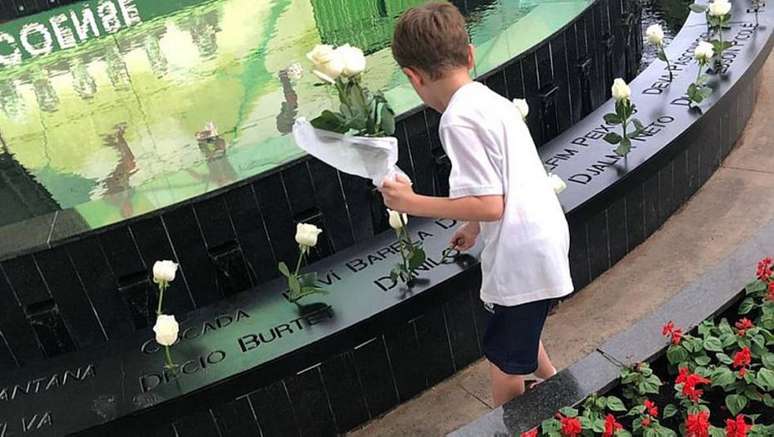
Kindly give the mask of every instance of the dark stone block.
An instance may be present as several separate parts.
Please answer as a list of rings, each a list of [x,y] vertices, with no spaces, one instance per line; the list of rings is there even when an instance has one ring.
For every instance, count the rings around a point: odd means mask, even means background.
[[[591,217],[587,223],[589,263],[590,267],[590,276],[591,280],[595,279],[610,267],[610,257],[609,236],[607,226],[607,211],[603,210]]]
[[[480,305],[479,301],[471,302],[470,294],[466,292],[458,292],[444,305],[444,309],[455,368],[458,370],[465,367],[481,357],[473,313],[474,305]],[[463,290],[479,289],[470,281],[460,281],[459,287]]]
[[[152,268],[155,262],[161,260],[177,260],[160,216],[150,218],[133,223],[129,226],[133,237],[146,268],[148,278],[152,277]],[[189,311],[193,309],[193,300],[184,277],[170,283],[164,301],[165,310],[182,318]]]
[[[659,222],[664,223],[675,210],[673,171],[673,162],[671,161],[658,171],[659,185]]]
[[[483,342],[485,334],[491,315],[485,308],[480,299],[480,292],[478,291],[471,290],[470,295],[471,293],[472,310],[474,318],[476,333],[479,349],[483,353],[484,349]]]
[[[558,88],[557,93],[555,98],[558,129],[557,133],[562,132],[571,126],[571,101],[570,96],[568,70],[567,52],[564,38],[565,34],[564,32],[554,37],[550,42],[550,51],[552,58],[551,60],[553,68],[553,83],[557,84]]]
[[[643,201],[644,213],[645,235],[648,236],[652,235],[661,225],[659,210],[658,211],[660,193],[659,192],[659,182],[658,173],[655,173],[643,183]]]
[[[77,348],[80,349],[104,343],[107,338],[96,316],[96,311],[92,306],[84,290],[67,253],[62,246],[36,254],[35,258],[48,284],[57,284],[51,290],[65,324]]]
[[[339,251],[352,245],[354,241],[348,208],[346,204],[342,186],[339,179],[339,173],[332,167],[316,159],[311,159],[309,165],[315,189],[315,197],[326,224],[325,228],[328,232],[328,236],[332,242],[334,251]]]
[[[156,437],[178,437],[178,434],[173,424],[163,424],[165,425],[158,426],[145,432],[149,432],[151,436]]]
[[[576,25],[569,25],[560,35],[564,39],[564,43],[566,50],[566,63],[567,79],[564,83],[568,91],[570,106],[568,113],[571,125],[577,122],[581,119],[582,101],[581,78],[579,72],[578,65],[580,57],[578,51],[578,35]]]
[[[73,340],[65,325],[58,308],[53,300],[39,303],[27,307],[27,318],[34,331],[41,346],[47,357],[54,357],[65,353],[75,351],[75,346]]]
[[[234,232],[225,202],[222,196],[217,196],[198,203],[194,204],[193,208],[207,248],[210,252],[224,246],[233,244],[236,239]]]
[[[217,287],[217,273],[211,261],[192,208],[184,207],[169,212],[163,215],[163,220],[169,236],[171,240],[180,263],[180,271],[188,284],[195,306],[199,307],[211,304],[224,297]]]
[[[415,176],[413,180],[414,188],[417,193],[425,195],[432,195],[434,192],[434,181],[435,165],[427,126],[425,120],[425,111],[420,111],[407,118],[404,122],[408,141],[411,149],[411,154],[414,171]]]
[[[507,85],[505,77],[504,70],[499,70],[492,74],[485,79],[484,80],[484,84],[491,89],[502,96],[507,97],[508,93]]]
[[[105,255],[120,285],[126,280],[140,274],[148,272],[137,249],[135,242],[128,228],[124,227],[118,227],[104,233],[99,236],[99,240],[101,244]]]
[[[295,225],[286,196],[282,179],[279,174],[273,174],[256,181],[253,185],[256,196],[268,233],[277,261],[283,261],[289,264],[296,261],[298,248],[294,239],[295,231]]]
[[[351,220],[354,242],[360,242],[372,237],[374,234],[372,221],[370,211],[370,181],[356,176],[340,173],[340,176]]]
[[[221,437],[232,436],[261,436],[257,423],[248,398],[241,398],[226,403],[220,404],[212,408],[212,412]]]
[[[174,423],[179,437],[221,437],[216,426],[211,413],[209,410],[204,410],[179,419]]]
[[[296,423],[292,406],[288,397],[287,391],[282,381],[278,381],[249,395],[249,398],[256,414],[263,437],[282,437],[299,436],[299,431]]]
[[[38,267],[33,257],[28,255],[7,260],[2,263],[3,268],[15,294],[21,303],[26,307],[51,300],[51,296],[47,286],[40,275]]]
[[[524,87],[524,84],[522,68],[522,63],[519,59],[518,61],[513,61],[505,67],[504,73],[508,91],[507,96],[509,99],[520,98],[525,98],[526,94]]]
[[[265,225],[254,196],[251,185],[247,185],[230,191],[226,195],[226,204],[234,225],[238,242],[244,253],[245,258],[255,283],[261,283],[278,276],[276,268],[276,261],[266,231]]]
[[[319,209],[315,200],[314,193],[314,185],[312,182],[312,176],[307,165],[309,161],[305,160],[294,164],[282,171],[281,175],[285,191],[281,191],[273,194],[276,196],[286,193],[291,209],[293,216],[297,218],[305,215],[309,215],[310,211],[314,211]]]
[[[418,394],[426,387],[424,375],[418,367],[416,362],[416,358],[420,351],[414,324],[411,322],[398,325],[384,336],[389,356],[392,372],[395,378],[396,385],[401,402],[404,402]]]
[[[405,119],[399,121],[396,125],[395,136],[398,141],[398,148],[399,152],[397,164],[399,168],[405,172],[411,180],[415,180],[415,170],[413,167],[411,157],[411,150],[406,132],[406,126]]]
[[[610,252],[610,261],[611,267],[625,256],[627,252],[628,242],[628,235],[626,223],[626,197],[620,197],[607,208],[607,217],[608,233]]]
[[[368,420],[369,416],[365,401],[363,390],[358,379],[357,373],[351,353],[346,353],[326,360],[321,367],[322,376],[328,395],[338,432],[343,433]]]
[[[133,282],[127,282],[119,287],[117,294],[121,296],[124,302],[135,329],[139,330],[154,325],[159,295],[157,287],[145,278]]]
[[[13,291],[7,281],[0,268],[0,331],[1,337],[0,342],[4,339],[3,343],[7,344],[10,354],[0,357],[0,365],[4,369],[12,368],[18,365],[23,365],[43,358],[43,353],[36,340],[34,331],[28,320]]]
[[[570,234],[570,247],[569,258],[571,274],[575,290],[579,290],[587,285],[590,281],[590,273],[588,249],[587,232],[584,221],[568,219]]]
[[[365,393],[366,402],[371,418],[376,417],[397,404],[397,393],[384,342],[380,336],[355,348],[354,355],[356,368]]]
[[[217,273],[216,280],[218,292],[225,296],[231,295],[247,289],[255,285],[251,278],[248,265],[241,247],[235,242],[231,242],[209,251],[209,256],[212,264],[215,268]]]
[[[682,151],[677,155],[673,161],[673,194],[674,210],[676,211],[687,200],[688,194],[688,184],[686,151]]]
[[[454,364],[452,358],[444,313],[440,306],[429,310],[421,317],[415,320],[415,324],[422,353],[417,357],[426,376],[426,386],[434,386],[454,373]]]
[[[336,430],[325,389],[320,376],[319,367],[313,367],[286,379],[285,382],[291,402],[294,408],[296,420],[302,437],[321,436],[336,436]]]
[[[109,339],[122,338],[135,330],[127,306],[118,293],[118,286],[110,268],[103,255],[101,247],[95,238],[86,238],[68,245],[67,249],[89,298]]]

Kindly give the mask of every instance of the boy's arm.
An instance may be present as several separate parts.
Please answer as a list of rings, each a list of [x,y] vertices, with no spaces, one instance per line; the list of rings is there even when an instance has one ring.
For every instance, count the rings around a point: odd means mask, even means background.
[[[452,199],[419,195],[414,192],[410,183],[404,179],[400,178],[396,181],[384,180],[381,190],[386,206],[394,210],[421,217],[446,218],[467,221],[484,222],[501,220],[504,209],[504,197],[500,195],[478,196],[470,196]]]

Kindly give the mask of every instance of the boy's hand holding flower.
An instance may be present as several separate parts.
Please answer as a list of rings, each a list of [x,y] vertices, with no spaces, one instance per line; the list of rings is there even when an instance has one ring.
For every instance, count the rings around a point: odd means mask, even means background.
[[[392,210],[410,213],[418,195],[414,191],[411,182],[402,175],[397,175],[394,180],[388,177],[384,180],[380,189],[384,199],[385,206]]]

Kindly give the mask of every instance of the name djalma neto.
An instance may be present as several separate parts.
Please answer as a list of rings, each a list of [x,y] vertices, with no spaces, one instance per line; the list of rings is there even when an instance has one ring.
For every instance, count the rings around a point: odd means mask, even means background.
[[[17,35],[4,32],[0,32],[0,67],[12,66],[20,64],[24,58],[43,56],[57,50],[62,50],[76,47],[89,39],[116,32],[121,29],[135,25],[142,22],[138,9],[133,0],[107,0],[94,5],[86,4],[82,7],[75,7],[68,11],[51,16],[48,21],[40,22],[30,22],[22,26]]]

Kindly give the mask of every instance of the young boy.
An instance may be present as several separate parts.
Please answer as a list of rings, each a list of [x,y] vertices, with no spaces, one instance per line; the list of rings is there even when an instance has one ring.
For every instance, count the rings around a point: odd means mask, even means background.
[[[430,3],[406,12],[397,23],[392,45],[394,57],[425,104],[442,113],[439,129],[442,144],[453,166],[449,178],[450,196],[445,198],[416,195],[406,179],[386,180],[381,189],[385,203],[390,208],[416,216],[449,218],[465,221],[452,237],[451,244],[460,250],[469,250],[479,238],[484,245],[481,257],[482,280],[481,297],[491,315],[484,337],[484,354],[490,363],[491,387],[495,404],[500,405],[525,392],[524,376],[531,374],[544,380],[557,373],[539,338],[552,301],[573,291],[568,262],[569,234],[563,211],[551,186],[528,129],[514,104],[479,83],[472,81],[469,72],[474,66],[473,48],[470,44],[463,17],[455,6],[445,3]]]

